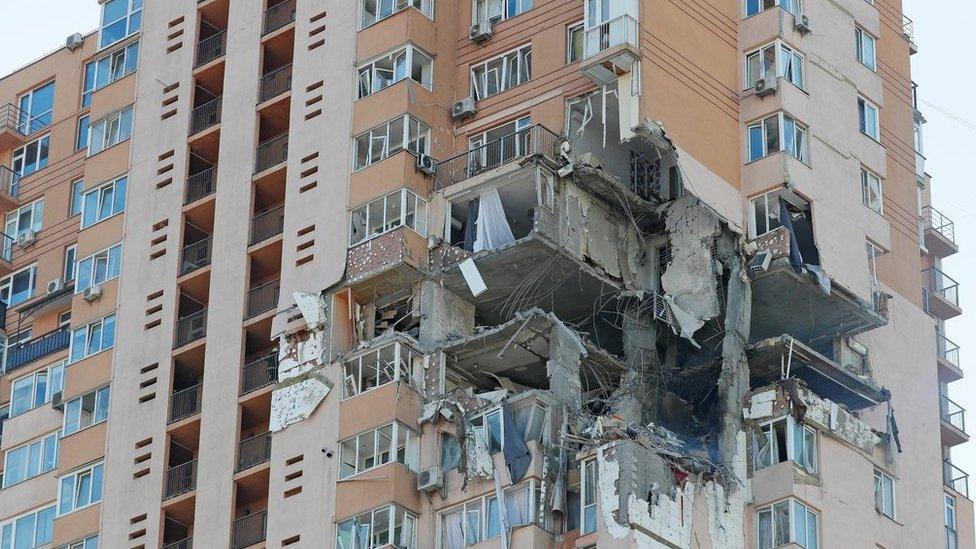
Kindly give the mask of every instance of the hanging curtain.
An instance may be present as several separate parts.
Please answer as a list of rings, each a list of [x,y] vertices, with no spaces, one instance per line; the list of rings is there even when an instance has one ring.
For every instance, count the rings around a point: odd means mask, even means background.
[[[462,525],[462,510],[457,511],[444,516],[444,536],[443,543],[445,549],[463,549],[465,542]]]
[[[476,224],[476,236],[473,248],[474,252],[489,249],[493,249],[514,242],[515,239],[505,215],[502,203],[497,189],[492,189],[480,195],[478,216]]]

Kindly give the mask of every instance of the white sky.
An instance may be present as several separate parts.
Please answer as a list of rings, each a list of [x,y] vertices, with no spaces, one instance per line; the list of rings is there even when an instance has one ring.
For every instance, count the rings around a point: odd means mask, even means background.
[[[968,410],[970,433],[976,434],[976,286],[976,174],[969,162],[976,157],[976,102],[973,98],[976,80],[971,70],[957,70],[961,66],[969,68],[976,55],[976,41],[969,40],[976,15],[976,0],[953,0],[951,9],[935,9],[932,0],[904,0],[904,10],[915,22],[916,42],[921,50],[912,58],[913,78],[920,86],[921,109],[928,122],[924,129],[924,143],[928,172],[933,175],[934,206],[954,220],[956,237],[961,252],[946,261],[944,270],[961,284],[960,293],[965,316],[949,321],[948,337],[962,347],[961,364],[968,377],[951,385],[950,396]],[[0,77],[63,45],[66,37],[75,32],[85,33],[97,27],[99,10],[96,0],[0,0],[4,3],[0,39]],[[956,449],[953,459],[962,469],[976,476],[976,442]],[[959,122],[940,112],[933,105],[964,120]],[[932,363],[919,366],[936,371],[934,356]],[[898,417],[901,422],[911,421],[911,415],[905,414]]]

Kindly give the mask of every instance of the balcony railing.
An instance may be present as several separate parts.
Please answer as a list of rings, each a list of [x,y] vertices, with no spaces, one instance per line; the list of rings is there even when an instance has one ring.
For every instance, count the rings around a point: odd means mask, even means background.
[[[938,356],[956,368],[960,366],[959,361],[960,347],[940,333],[936,332]]]
[[[212,237],[208,237],[197,242],[184,246],[182,253],[180,273],[181,276],[197,270],[211,264]]]
[[[192,549],[192,538],[186,538],[181,540],[164,544],[161,549]]]
[[[902,26],[903,34],[908,41],[912,52],[917,51],[917,44],[915,40],[914,23],[912,19],[903,14],[903,22]]]
[[[284,212],[284,208],[282,204],[272,209],[258,214],[253,217],[251,225],[250,241],[250,245],[256,244],[279,234],[283,232]]]
[[[193,135],[218,124],[221,120],[222,106],[222,98],[218,97],[193,109],[191,116],[191,123],[190,134]]]
[[[256,152],[255,168],[254,172],[259,173],[264,171],[283,162],[287,159],[288,143],[288,133],[286,132],[269,139],[259,145]]]
[[[235,519],[233,524],[232,549],[242,549],[265,540],[267,532],[267,511],[263,510],[258,512]]]
[[[174,348],[178,348],[189,343],[205,337],[206,333],[207,319],[207,309],[204,309],[178,319],[176,325],[176,334],[174,344]]]
[[[955,244],[954,229],[954,222],[939,211],[930,206],[925,206],[922,211],[922,225],[924,229],[931,229],[938,233],[951,242]]]
[[[186,184],[186,194],[184,204],[189,204],[212,194],[215,192],[216,182],[216,166],[212,166],[188,177]]]
[[[280,95],[290,90],[292,86],[292,65],[290,64],[264,74],[261,79],[259,98],[259,102],[263,102]]]
[[[263,29],[263,35],[266,35],[295,21],[296,11],[296,0],[286,0],[270,7],[265,11]]]
[[[942,394],[940,406],[941,420],[951,425],[960,431],[966,433],[965,418],[965,410],[960,406],[946,396]]]
[[[6,330],[6,315],[8,306],[5,301],[0,300],[0,330]],[[0,372],[4,371],[3,370],[2,365],[0,365]],[[0,425],[2,425],[2,422],[0,422]]]
[[[0,192],[5,194],[12,199],[16,199],[19,194],[19,185],[20,175],[14,172],[5,166],[0,166]]]
[[[171,396],[171,405],[169,422],[172,423],[192,416],[200,412],[202,401],[202,382],[187,388],[176,391]]]
[[[239,444],[236,473],[268,461],[270,459],[271,451],[272,437],[271,433],[265,433],[242,440]]]
[[[185,493],[195,490],[196,484],[196,471],[197,461],[194,460],[169,468],[166,473],[165,492],[164,498],[168,499],[176,496]]]
[[[556,157],[556,148],[560,139],[558,135],[541,125],[536,125],[500,138],[438,163],[435,172],[435,190],[442,189],[508,163],[530,156],[540,155],[551,160]]]
[[[638,47],[639,25],[637,19],[628,14],[624,14],[598,25],[586,29],[584,36],[584,58],[588,58],[613,47],[625,44],[629,44]]]
[[[15,242],[15,238],[6,234],[7,233],[0,232],[0,255],[0,259],[8,262],[12,262],[12,256]]]
[[[70,341],[70,331],[66,326],[49,332],[38,337],[17,345],[7,351],[5,371],[9,372],[44,357],[68,348]]]
[[[226,53],[226,31],[220,31],[220,32],[202,40],[197,45],[196,55],[197,57],[195,66],[199,67],[208,63],[222,56]]]
[[[249,290],[248,298],[246,319],[252,318],[260,314],[277,308],[280,288],[280,279],[261,284]]]
[[[245,394],[278,382],[278,355],[276,350],[267,356],[253,361],[246,364],[242,367],[241,380],[241,395]]]
[[[947,458],[944,462],[944,484],[957,492],[967,497],[969,496],[968,487],[968,474],[952,464]]]
[[[0,106],[0,133],[7,132],[15,133],[25,137],[51,124],[51,111],[31,119],[27,113],[11,103],[7,104]]]
[[[958,307],[959,305],[959,285],[957,281],[947,275],[939,269],[933,267],[923,271],[924,281],[925,285],[924,289],[929,293],[939,295],[941,298]]]

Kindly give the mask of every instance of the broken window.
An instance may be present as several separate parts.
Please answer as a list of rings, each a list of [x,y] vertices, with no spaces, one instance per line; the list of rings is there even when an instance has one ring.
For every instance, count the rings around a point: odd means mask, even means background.
[[[532,124],[530,116],[526,116],[513,121],[493,128],[485,132],[471,136],[469,141],[468,164],[468,177],[472,176],[486,170],[494,168],[520,157],[530,151],[530,129]]]
[[[441,513],[439,522],[441,549],[461,549],[502,535],[501,513],[505,513],[509,528],[514,528],[532,523],[538,490],[537,483],[533,480],[504,491],[504,505],[500,506],[494,493],[468,501]]]
[[[349,245],[352,246],[403,226],[409,227],[421,235],[426,237],[426,217],[427,205],[426,201],[407,189],[401,189],[354,209],[350,213],[350,235]]]
[[[429,89],[432,89],[432,71],[433,63],[431,57],[412,45],[408,45],[362,66],[358,70],[358,90],[357,99],[370,95],[409,77]]]
[[[746,88],[752,88],[759,79],[781,77],[801,88],[804,88],[803,59],[801,54],[780,42],[776,42],[762,47],[746,55]]]
[[[791,415],[761,426],[763,437],[755,441],[754,452],[756,470],[791,460],[809,473],[813,474],[817,473],[817,438],[815,430],[801,423],[797,423]]]
[[[460,465],[461,448],[458,438],[443,431],[440,435],[440,467],[443,472],[446,472],[456,468]]]
[[[645,153],[640,151],[630,150],[630,190],[645,200],[653,200],[657,194],[657,190],[660,184],[661,174],[661,158],[657,158],[649,159]]]
[[[893,519],[895,518],[894,478],[875,468],[874,473],[874,489],[875,505],[877,510],[886,516]]]
[[[784,151],[795,157],[802,162],[807,162],[807,128],[790,116],[783,113],[779,113],[756,122],[748,126],[749,163],[778,152]]]
[[[395,422],[340,442],[340,467],[339,478],[344,479],[393,461],[400,463],[412,470],[419,470],[419,434],[400,424]]]
[[[344,364],[343,398],[349,398],[391,382],[410,377],[414,358],[418,353],[406,345],[397,342],[383,346],[347,360]]]
[[[475,100],[482,100],[524,83],[531,79],[531,43],[471,67],[472,94]]]
[[[883,206],[882,183],[880,177],[873,173],[862,167],[861,174],[862,198],[864,205],[879,213],[883,213]]]
[[[428,126],[408,115],[404,115],[387,122],[359,135],[355,138],[354,169],[361,169],[395,154],[405,149],[416,154],[429,154],[429,140],[430,130]]]
[[[791,216],[795,231],[799,224],[810,225],[811,229],[803,229],[812,232],[812,224],[809,220],[810,214],[810,204],[794,194],[787,194],[781,191],[775,191],[753,198],[750,202],[751,215],[750,220],[750,235],[755,238],[782,226],[781,219],[781,203],[780,198],[782,197],[786,203],[788,212]]]
[[[361,514],[340,522],[337,526],[336,549],[372,549],[387,546],[399,547],[412,549],[416,547],[416,532],[417,516],[395,504],[390,504]]]
[[[778,6],[795,15],[800,12],[800,0],[746,0],[746,17],[754,15],[771,8]]]
[[[472,418],[471,422],[478,439],[487,443],[489,453],[493,454],[502,451],[503,447],[503,431],[502,414],[500,408],[496,408],[478,415]]]
[[[400,11],[409,7],[412,7],[420,11],[429,18],[433,19],[433,8],[434,0],[364,0],[362,4],[361,16],[360,20],[361,24],[361,28],[365,28]]]
[[[877,258],[884,254],[883,250],[872,242],[868,241],[866,247],[868,261],[869,279],[869,285],[876,310],[879,306],[880,292],[880,285],[877,267]]]
[[[794,544],[805,549],[819,549],[818,515],[812,510],[794,499],[788,499],[758,510],[758,549],[769,549],[790,543]]]
[[[580,520],[581,533],[585,535],[596,531],[597,522],[596,495],[598,477],[597,470],[597,462],[596,458],[592,458],[581,463],[581,487]]]
[[[538,403],[530,403],[528,404],[517,404],[513,406],[512,412],[515,424],[523,436],[524,440],[527,442],[534,440],[542,445],[548,441],[548,432],[547,411],[546,407]]]

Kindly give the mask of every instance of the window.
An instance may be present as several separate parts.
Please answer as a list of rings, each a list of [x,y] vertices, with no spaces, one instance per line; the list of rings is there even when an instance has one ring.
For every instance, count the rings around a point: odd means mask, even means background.
[[[18,101],[19,111],[18,129],[21,133],[26,135],[44,128],[51,124],[53,112],[55,87],[55,82],[51,81],[21,96]]]
[[[800,0],[745,0],[747,17],[754,15],[771,8],[778,6],[795,15],[799,13],[800,9]]]
[[[70,362],[76,362],[99,352],[109,349],[114,346],[116,317],[112,314],[82,327],[73,330],[70,345]]]
[[[14,306],[30,299],[36,294],[36,275],[37,265],[34,264],[19,271],[0,279],[0,299],[9,306]]]
[[[81,540],[76,541],[60,547],[59,549],[98,549],[98,543],[99,537],[97,534]]]
[[[361,28],[365,28],[375,23],[393,15],[403,10],[411,7],[420,11],[429,18],[433,20],[433,8],[434,0],[362,0],[361,23]]]
[[[55,506],[51,506],[32,511],[0,525],[0,546],[4,549],[27,549],[43,546],[51,542],[53,535],[53,521],[55,517]]]
[[[876,39],[860,27],[855,27],[855,40],[856,56],[857,60],[872,70],[876,70]]]
[[[44,200],[42,199],[21,207],[6,214],[4,232],[12,239],[17,239],[23,234],[30,232],[38,233],[43,227]],[[5,240],[4,253],[4,259],[10,260],[13,243],[9,240]]]
[[[474,545],[500,536],[503,532],[500,513],[505,512],[508,525],[513,528],[530,524],[534,521],[534,510],[537,493],[535,482],[531,481],[520,485],[504,492],[504,504],[500,506],[497,498],[494,493],[465,502],[439,514],[440,545],[441,549],[461,549],[466,546]]]
[[[780,76],[799,87],[804,88],[804,75],[803,56],[791,48],[781,43],[777,42],[763,47],[746,55],[746,88],[752,88],[759,79]]]
[[[567,27],[567,62],[572,63],[583,59],[584,26],[583,21]]]
[[[471,421],[478,443],[486,445],[490,454],[494,454],[502,451],[504,436],[501,407],[498,407],[471,417]]]
[[[84,180],[78,180],[73,182],[72,181],[71,192],[71,196],[69,204],[69,216],[72,216],[80,214],[82,210],[82,201],[84,189]]]
[[[789,499],[758,510],[758,549],[771,549],[778,546],[793,543],[806,549],[819,549],[818,516],[814,511],[797,501]]]
[[[11,394],[10,417],[15,416],[47,403],[51,401],[54,394],[62,391],[64,368],[63,363],[57,363],[14,381],[11,385]]]
[[[58,516],[63,516],[69,513],[100,502],[102,497],[103,463],[99,463],[79,470],[60,478],[58,502]]]
[[[100,29],[99,48],[103,48],[122,40],[138,31],[141,25],[143,0],[109,0],[102,5],[102,9]]]
[[[458,438],[445,432],[440,432],[440,457],[439,462],[442,472],[446,472],[459,467],[460,463],[461,448]]]
[[[58,328],[66,328],[70,325],[71,317],[71,311],[67,310],[59,314],[58,319]]]
[[[874,491],[875,505],[877,510],[886,516],[893,519],[895,518],[894,478],[875,468],[874,473]]]
[[[389,546],[411,549],[416,547],[417,516],[396,504],[389,504],[342,521],[337,526],[336,549],[372,549]]]
[[[76,151],[86,149],[89,143],[90,123],[90,116],[86,114],[78,118],[75,148]]]
[[[877,265],[877,259],[885,252],[870,241],[866,243],[866,248],[868,260],[869,278],[869,284],[873,299],[876,301],[878,298],[880,287]]]
[[[473,23],[487,22],[496,23],[505,19],[511,18],[532,9],[532,0],[474,0],[474,19]]]
[[[426,237],[426,202],[409,190],[401,189],[355,209],[350,213],[350,247],[402,226],[407,226],[421,235]]]
[[[862,198],[864,205],[879,213],[883,213],[883,204],[882,183],[880,178],[875,174],[861,167],[861,176]]]
[[[54,432],[7,451],[5,457],[5,463],[3,479],[3,487],[6,488],[23,481],[40,475],[57,468],[58,442],[58,433]]]
[[[20,177],[26,176],[46,167],[48,163],[50,139],[50,135],[45,135],[15,150],[12,156],[12,171]]]
[[[354,168],[358,170],[380,161],[403,150],[407,150],[417,154],[429,154],[429,142],[430,130],[428,126],[408,115],[404,115],[372,129],[356,137],[355,142],[355,157]]]
[[[955,500],[951,495],[944,495],[945,513],[946,545],[946,549],[958,549],[958,536],[956,526],[956,521]]]
[[[113,246],[78,261],[77,266],[77,282],[75,286],[75,293],[80,293],[93,286],[102,284],[119,276],[121,265],[122,244]]]
[[[412,45],[408,45],[393,52],[362,66],[358,70],[358,93],[357,98],[362,98],[377,92],[405,79],[409,78],[419,83],[428,89],[432,89],[432,78],[433,62],[431,57]]]
[[[880,131],[879,126],[878,108],[866,99],[858,97],[858,113],[859,117],[860,131],[873,139],[878,140]]]
[[[473,175],[481,171],[499,166],[520,157],[529,150],[530,142],[530,129],[532,125],[531,117],[527,116],[493,128],[483,133],[475,134],[469,138],[468,168],[468,174]]]
[[[134,72],[137,66],[139,43],[135,42],[123,48],[116,50],[86,64],[85,68],[84,87],[82,97],[82,107],[88,107],[91,103],[91,97],[94,92]]]
[[[809,473],[813,474],[817,473],[817,435],[814,429],[801,423],[797,423],[793,417],[790,416],[764,424],[761,428],[764,437],[754,439],[754,447],[755,465],[757,469],[763,468],[791,460]]]
[[[127,176],[124,175],[114,180],[85,192],[82,197],[82,211],[81,228],[83,229],[124,211],[127,187]]]
[[[471,67],[472,91],[475,100],[486,99],[518,85],[528,82],[531,78],[531,43]]]
[[[32,328],[28,328],[21,331],[10,335],[3,339],[2,349],[4,362],[4,371],[6,371],[6,362],[11,353],[22,343],[31,340]],[[0,431],[2,431],[2,423],[0,423]]]
[[[67,436],[108,419],[109,401],[109,387],[106,386],[70,400],[65,403],[63,421],[63,436]]]
[[[597,461],[594,457],[581,463],[581,515],[580,519],[581,533],[585,535],[596,531],[597,523],[597,512],[596,505],[597,497],[596,493],[598,480]]]
[[[419,353],[407,346],[398,342],[387,345],[350,359],[344,363],[344,369],[343,398],[349,398],[410,375],[414,359],[420,359]]]
[[[64,259],[63,281],[68,282],[74,280],[76,272],[76,261],[77,245],[73,244],[65,248]]]
[[[780,113],[748,125],[749,163],[783,150],[803,162],[807,162],[807,128],[790,116],[783,113]]]
[[[395,422],[390,424],[345,440],[340,443],[340,467],[339,478],[344,479],[393,461],[403,464],[412,470],[419,470],[419,434],[400,424]]]
[[[88,155],[91,156],[130,138],[131,133],[133,107],[129,106],[93,123],[90,130]]]

